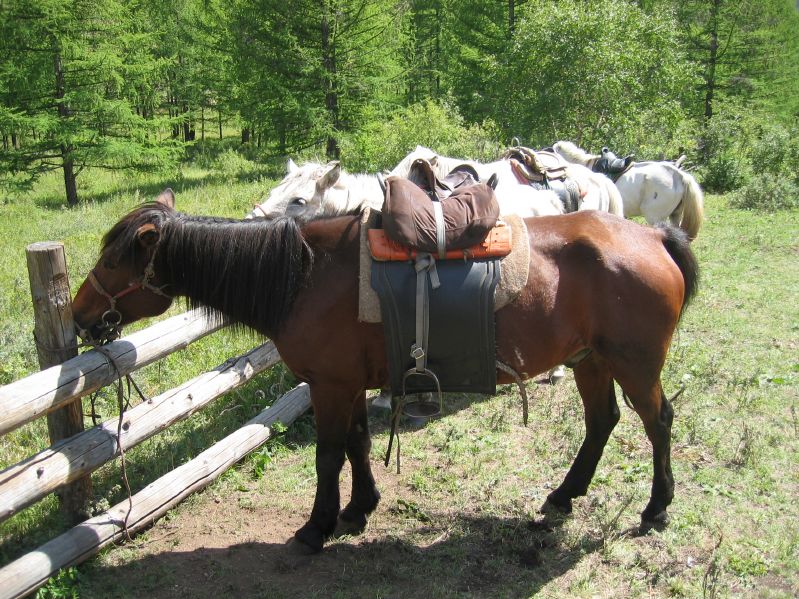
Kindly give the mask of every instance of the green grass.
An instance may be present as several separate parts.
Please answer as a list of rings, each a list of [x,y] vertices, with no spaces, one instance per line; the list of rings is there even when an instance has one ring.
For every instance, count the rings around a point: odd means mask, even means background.
[[[519,394],[510,386],[492,399],[450,394],[445,415],[416,430],[402,431],[403,473],[386,473],[380,463],[388,442],[384,418],[373,416],[373,467],[383,479],[384,497],[363,540],[335,540],[319,568],[300,565],[269,572],[254,588],[262,596],[419,597],[650,597],[787,597],[799,595],[799,318],[799,211],[764,214],[731,209],[723,196],[708,196],[706,223],[694,245],[702,270],[700,293],[684,315],[663,375],[667,395],[687,388],[674,405],[673,464],[677,486],[670,527],[643,537],[632,533],[649,493],[652,451],[636,414],[624,407],[587,496],[575,501],[575,515],[553,530],[528,526],[549,490],[560,482],[583,438],[582,409],[571,377],[562,386],[531,388],[530,426],[522,427]],[[0,376],[5,383],[36,369],[23,246],[35,240],[64,240],[74,288],[96,258],[98,236],[137,201],[153,195],[167,181],[97,178],[90,202],[74,211],[57,206],[58,180],[47,180],[33,193],[0,206],[2,243]],[[223,497],[232,513],[265,512],[268,522],[290,513],[307,516],[315,487],[313,434],[307,416],[206,490],[185,502],[150,533],[154,539],[207,512],[209,505]],[[237,570],[211,551],[195,551],[186,563],[171,561],[169,552],[151,555],[144,543],[109,550],[52,583],[55,589],[71,585],[82,597],[153,596],[175,582],[203,597],[216,588],[181,577],[182,567],[208,559],[209,576],[233,576]],[[186,460],[237,426],[290,383],[277,369],[129,453],[135,488]],[[226,184],[208,171],[192,168],[175,185],[179,207],[189,212],[241,215],[271,182],[240,178]],[[224,332],[205,339],[141,372],[146,392],[155,394],[253,345],[255,339]],[[55,500],[49,498],[0,525],[0,555],[4,563],[61,531]],[[0,439],[0,466],[11,464],[48,444],[43,424],[37,422]],[[121,497],[117,467],[109,464],[94,476],[99,499],[112,503]],[[104,392],[99,411],[113,416],[114,397]],[[256,546],[252,552],[265,551],[281,564],[282,549]]]

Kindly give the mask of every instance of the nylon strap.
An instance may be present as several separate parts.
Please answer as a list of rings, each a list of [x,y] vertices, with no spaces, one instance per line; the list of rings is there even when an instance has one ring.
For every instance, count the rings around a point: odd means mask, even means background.
[[[436,235],[438,254],[438,259],[446,259],[445,221],[444,220],[443,209],[440,201],[436,200],[432,202],[436,224]]]

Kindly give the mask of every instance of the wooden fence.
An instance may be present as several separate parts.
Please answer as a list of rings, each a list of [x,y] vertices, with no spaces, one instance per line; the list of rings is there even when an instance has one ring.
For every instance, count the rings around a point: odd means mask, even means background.
[[[57,490],[67,510],[91,492],[90,473],[130,448],[191,415],[281,360],[271,341],[125,411],[120,430],[117,416],[86,431],[82,430],[82,411],[80,398],[219,329],[220,325],[207,321],[199,310],[172,317],[98,349],[61,361],[67,353],[75,354],[72,314],[62,245],[49,243],[28,246],[28,262],[36,319],[35,333],[42,371],[0,388],[0,436],[46,415],[52,446],[0,471],[0,522]],[[311,405],[307,385],[298,386],[234,432],[188,462],[156,480],[128,499],[70,530],[0,569],[0,598],[23,597],[44,584],[58,570],[84,561],[109,543],[122,539],[127,528],[131,533],[148,526],[190,494],[208,485],[228,468],[269,439],[273,423],[290,424]]]

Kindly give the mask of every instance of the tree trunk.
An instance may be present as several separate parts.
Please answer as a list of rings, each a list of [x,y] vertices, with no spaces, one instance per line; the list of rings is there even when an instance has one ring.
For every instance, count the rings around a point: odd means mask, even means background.
[[[327,2],[323,2],[323,13],[321,27],[323,63],[326,77],[325,105],[328,112],[333,131],[328,136],[326,146],[326,153],[329,160],[339,159],[340,155],[340,149],[335,134],[340,125],[338,107],[338,98],[336,88],[336,67],[335,44],[331,42],[330,25],[328,18]]]
[[[205,137],[205,121],[204,110],[204,106],[201,106],[201,140],[204,141]]]
[[[250,139],[250,128],[246,127],[242,129],[241,136],[241,140],[242,144],[244,144],[249,143]]]
[[[65,81],[59,42],[53,35],[52,42],[55,80],[56,84],[56,99],[59,118],[66,119],[70,117],[70,111],[64,100],[65,96]],[[60,145],[64,177],[66,197],[69,206],[74,206],[78,204],[78,198],[75,173],[74,171],[73,146],[67,142]]]
[[[223,137],[222,126],[222,114],[221,109],[218,109],[218,121],[219,137],[220,141]]]
[[[713,102],[715,93],[716,83],[715,75],[718,58],[718,16],[721,0],[712,0],[711,12],[709,25],[710,29],[710,38],[708,62],[705,77],[706,85],[706,89],[704,105],[704,114],[706,122],[712,118],[713,114]]]

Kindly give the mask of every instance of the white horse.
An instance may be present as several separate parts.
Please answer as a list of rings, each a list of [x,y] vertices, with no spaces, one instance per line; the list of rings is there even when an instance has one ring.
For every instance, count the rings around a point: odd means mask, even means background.
[[[685,231],[691,239],[696,238],[704,217],[703,200],[703,192],[693,176],[669,162],[647,162],[634,162],[630,168],[616,179],[615,183],[622,196],[625,216],[643,216],[650,225],[668,220]],[[569,161],[591,168],[600,156],[587,153],[573,143],[566,141],[560,141],[554,144],[554,151]]]
[[[379,209],[384,201],[378,175],[346,173],[335,160],[324,165],[312,162],[299,166],[289,158],[286,177],[272,190],[266,200],[254,206],[248,217],[275,217],[288,214],[302,221],[355,212],[367,206]],[[563,214],[565,210],[563,203],[554,191],[537,189],[519,182],[506,159],[487,164],[441,156],[421,145],[403,159],[388,175],[406,176],[416,158],[426,158],[442,178],[458,165],[468,164],[474,167],[482,180],[486,180],[493,174],[497,174],[498,182],[495,191],[501,214],[515,214],[525,217]],[[579,165],[569,165],[566,174],[576,180],[581,195],[579,209],[599,209],[619,215],[623,215],[621,196],[607,178]]]
[[[511,161],[503,159],[489,163],[480,163],[475,161],[442,156],[423,146],[419,146],[407,156],[388,174],[400,176],[406,176],[415,159],[425,159],[432,164],[438,177],[444,177],[453,169],[462,164],[468,164],[476,169],[481,180],[486,180],[494,173],[498,178],[498,184],[495,191],[502,209],[504,201],[510,210],[502,210],[503,213],[510,213],[528,216],[524,212],[530,201],[527,197],[542,198],[544,194],[557,195],[553,192],[537,190],[519,181],[512,169]],[[605,177],[580,164],[572,163],[566,167],[566,176],[577,183],[580,193],[578,210],[599,210],[623,216],[623,204],[621,196],[615,185]],[[533,216],[547,214],[560,214],[565,212],[562,202],[556,197],[552,201],[556,207],[557,212],[536,212]]]

